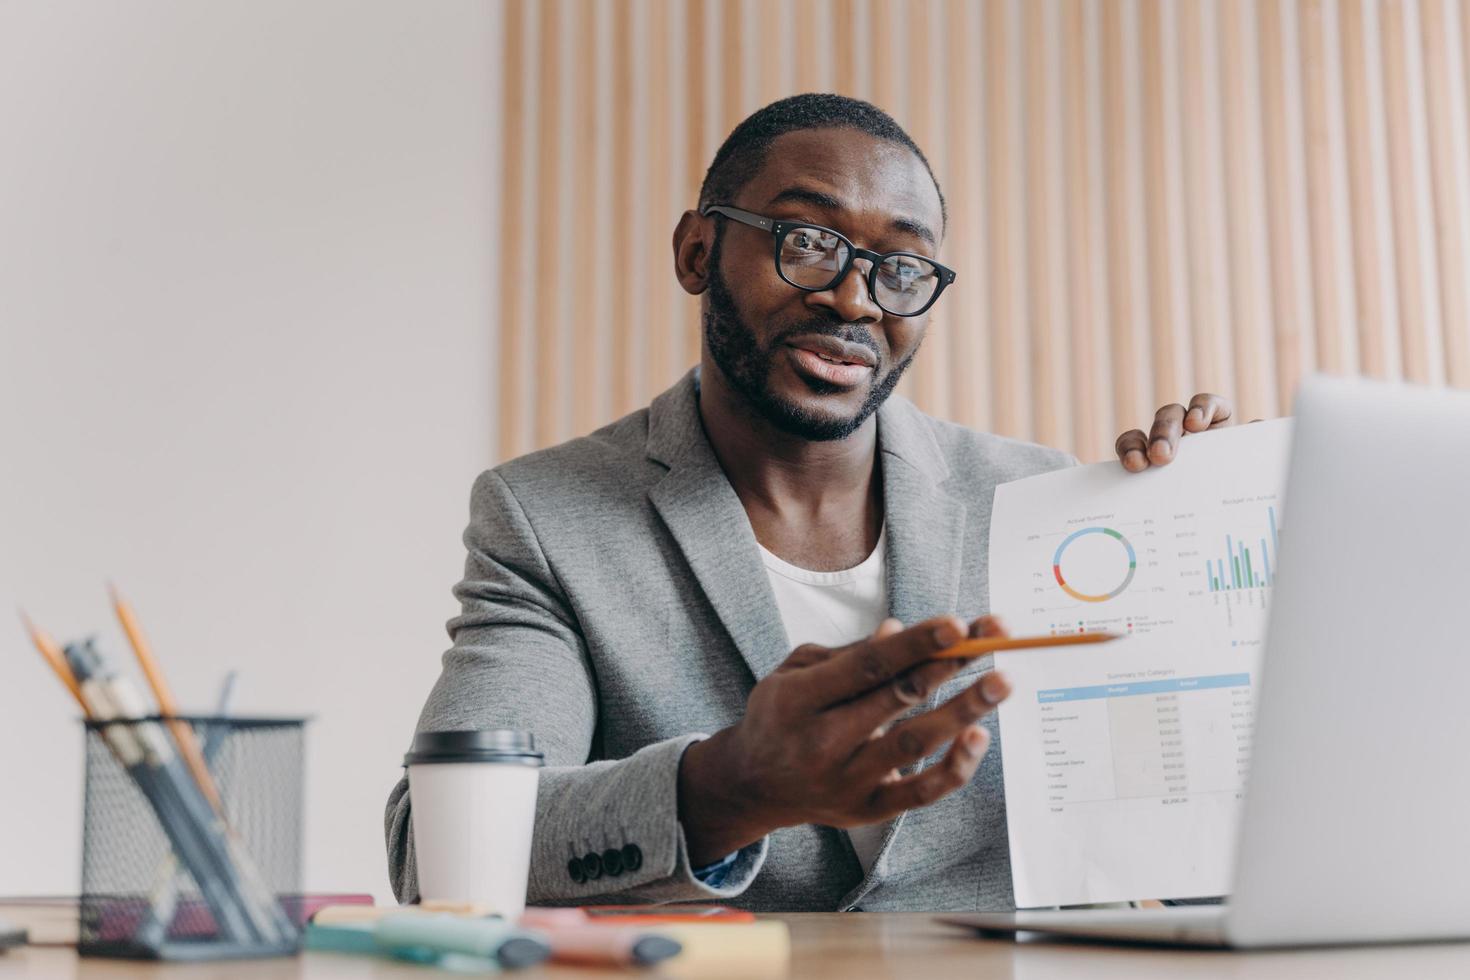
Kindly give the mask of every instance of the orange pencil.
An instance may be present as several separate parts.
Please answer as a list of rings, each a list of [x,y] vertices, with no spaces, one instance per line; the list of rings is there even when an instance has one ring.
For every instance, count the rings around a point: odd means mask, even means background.
[[[185,761],[202,791],[217,813],[224,814],[223,804],[210,773],[193,729],[187,722],[173,719],[179,712],[166,680],[143,635],[139,624],[131,608],[109,582],[109,591],[119,620],[158,702],[160,715],[165,718]]]
[[[1024,637],[995,637],[964,640],[935,654],[933,659],[964,658],[973,658],[1000,651],[1101,643],[1123,638],[1125,634],[1106,632],[1083,633]]]
[[[91,717],[77,681],[65,659],[64,655],[53,639],[33,623],[23,610],[19,610],[20,617],[36,647],[82,708],[84,715]]]

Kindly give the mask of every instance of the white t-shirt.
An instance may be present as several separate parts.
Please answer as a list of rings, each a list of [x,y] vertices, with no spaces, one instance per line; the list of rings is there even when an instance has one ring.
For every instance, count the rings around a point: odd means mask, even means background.
[[[886,527],[880,534],[875,550],[858,566],[835,572],[810,571],[786,562],[763,547],[761,553],[791,648],[810,643],[833,647],[845,645],[870,635],[888,615],[888,604],[885,550]],[[848,833],[865,873],[870,871],[887,827],[887,822],[850,829]]]

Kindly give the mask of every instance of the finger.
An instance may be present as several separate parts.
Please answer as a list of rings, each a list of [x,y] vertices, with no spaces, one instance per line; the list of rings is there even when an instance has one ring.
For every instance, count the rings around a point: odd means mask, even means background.
[[[908,810],[929,805],[965,785],[973,776],[989,744],[989,734],[976,724],[963,730],[940,761],[922,772],[897,780],[877,785],[865,800],[866,819],[883,820]]]
[[[1198,393],[1191,398],[1183,427],[1189,432],[1197,432],[1232,423],[1233,417],[1233,408],[1229,401],[1221,396],[1209,393]]]
[[[852,746],[854,756],[864,750],[865,738],[875,731],[884,729],[887,724],[914,706],[923,703],[938,688],[961,670],[968,661],[960,657],[926,662],[908,670],[888,684],[857,698],[829,709],[822,718],[833,734],[833,738],[840,744]]]
[[[1115,450],[1124,467],[1131,472],[1138,472],[1147,468],[1149,464],[1146,453],[1147,449],[1147,439],[1144,433],[1137,428],[1124,433],[1120,436],[1115,444]]]
[[[799,647],[791,653],[778,669],[801,669],[826,660],[845,649],[847,647],[826,647],[809,643]],[[883,620],[870,636],[876,639],[902,631],[902,623],[894,617],[888,617]]]
[[[994,615],[987,615],[978,618],[971,623],[969,634],[970,639],[1004,637],[1010,635],[1005,627],[1000,618]]]
[[[906,671],[928,659],[936,652],[959,641],[965,634],[964,624],[952,615],[928,620],[903,630],[853,644],[801,674],[803,693],[795,698],[797,705],[815,711],[843,702],[889,683]]]
[[[1149,435],[1148,455],[1150,463],[1154,465],[1164,465],[1172,461],[1177,450],[1179,440],[1183,433],[1182,423],[1186,413],[1183,405],[1173,404],[1159,409]]]
[[[862,775],[906,766],[929,756],[967,727],[973,725],[996,708],[1011,692],[1010,684],[1003,674],[992,670],[974,684],[932,711],[898,722],[882,737],[863,746],[855,756],[852,765]]]
[[[902,631],[903,627],[900,621],[893,617],[886,617],[879,625],[871,636],[873,639],[877,639],[895,634]]]
[[[800,645],[788,655],[777,670],[803,670],[828,659],[842,648],[831,648],[812,643]]]

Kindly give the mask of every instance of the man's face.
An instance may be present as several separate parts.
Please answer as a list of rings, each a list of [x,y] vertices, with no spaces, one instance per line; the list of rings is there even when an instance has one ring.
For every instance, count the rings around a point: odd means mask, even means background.
[[[889,395],[919,349],[929,316],[900,317],[883,312],[867,292],[867,261],[859,258],[839,284],[821,292],[802,291],[779,278],[774,263],[774,242],[771,233],[721,218],[722,225],[711,253],[709,279],[703,307],[704,334],[711,357],[733,387],[776,427],[813,441],[844,439],[857,429]],[[729,204],[774,219],[808,222],[837,230],[859,246],[876,252],[909,251],[934,257],[942,231],[942,214],[936,186],[919,157],[900,145],[849,128],[826,128],[785,133],[772,144],[761,170]]]

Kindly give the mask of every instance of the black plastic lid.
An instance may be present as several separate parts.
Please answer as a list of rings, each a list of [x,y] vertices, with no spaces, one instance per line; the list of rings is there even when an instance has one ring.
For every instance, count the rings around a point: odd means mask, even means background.
[[[404,757],[404,766],[419,764],[471,763],[494,763],[542,766],[544,757],[536,749],[533,733],[507,729],[434,732],[421,732],[415,736],[410,750]]]

